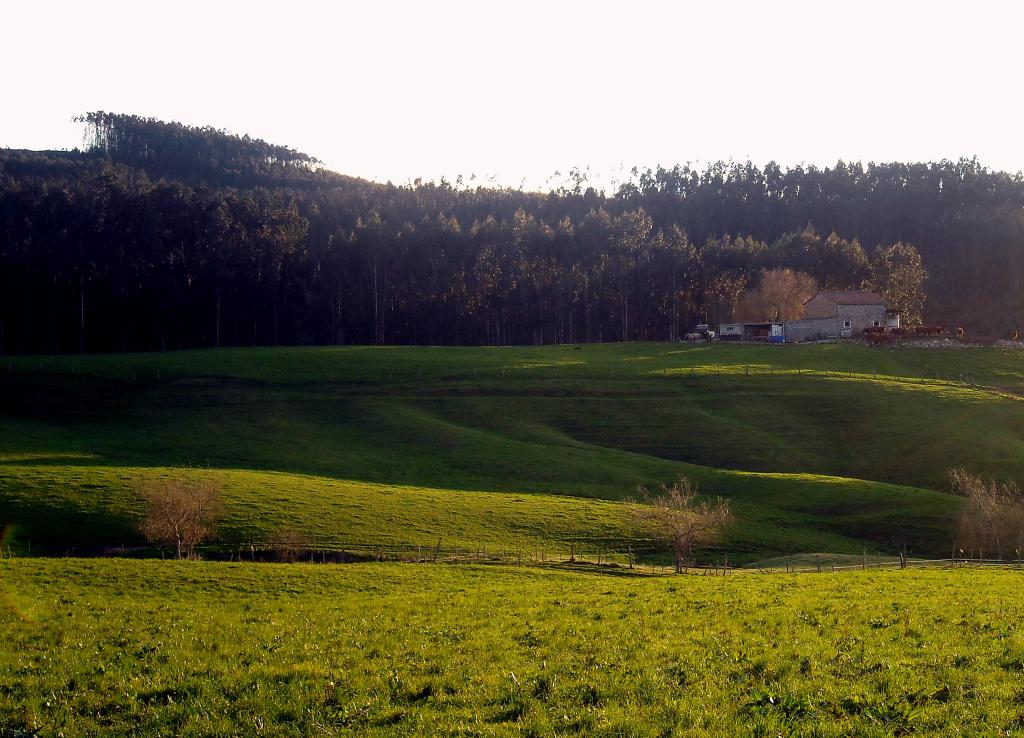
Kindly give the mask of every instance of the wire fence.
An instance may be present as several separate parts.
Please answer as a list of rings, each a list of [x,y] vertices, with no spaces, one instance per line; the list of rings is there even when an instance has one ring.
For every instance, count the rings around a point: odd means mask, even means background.
[[[876,557],[866,559],[859,563],[840,564],[824,562],[813,563],[782,564],[774,566],[759,566],[748,569],[765,574],[782,573],[836,573],[857,570],[903,569],[982,568],[1023,569],[1024,564],[1021,560],[999,559],[946,558],[939,559],[909,558],[880,560]]]
[[[650,575],[685,574],[709,576],[839,573],[861,570],[944,569],[977,568],[1024,569],[1023,559],[937,558],[912,558],[902,554],[897,557],[877,552],[846,556],[838,561],[827,556],[818,561],[797,558],[791,562],[738,564],[723,552],[715,559],[697,563],[688,562],[677,567],[665,548],[643,541],[622,548],[586,543],[569,543],[559,546],[445,545],[440,540],[432,544],[313,543],[288,541],[272,542],[264,541],[231,545],[209,544],[196,547],[192,552],[194,558],[223,561],[334,564],[385,562],[412,564],[487,564],[544,567],[572,567],[597,571]],[[175,558],[174,549],[146,547],[105,549],[93,555]],[[6,555],[0,549],[0,558],[14,555],[8,548]]]
[[[982,568],[1024,569],[1024,557],[1009,559],[963,557],[943,558],[914,558],[902,553],[896,556],[876,551],[855,555],[810,554],[781,560],[740,564],[726,551],[716,552],[700,563],[688,562],[676,567],[669,550],[650,539],[638,539],[629,543],[582,541],[548,545],[468,544],[445,545],[442,538],[431,544],[419,543],[314,542],[296,539],[239,543],[206,543],[184,552],[186,557],[213,561],[336,564],[383,562],[414,564],[493,564],[523,566],[569,567],[609,572],[641,574],[693,574],[709,576],[727,576],[739,573],[758,575],[830,573],[873,570]],[[63,555],[71,557],[177,558],[175,548],[150,546],[68,548]],[[5,546],[0,548],[0,560],[34,554],[33,550],[21,551]],[[60,555],[56,552],[35,549],[35,555]]]
[[[432,544],[308,543],[276,542],[245,543],[232,546],[202,546],[195,551],[205,558],[212,558],[243,561],[306,561],[314,563],[397,562],[410,563],[493,563],[527,565],[577,564],[613,568],[665,567],[663,549],[645,542],[623,547],[589,543],[570,543],[546,546],[523,546],[494,544],[448,545],[439,540]]]

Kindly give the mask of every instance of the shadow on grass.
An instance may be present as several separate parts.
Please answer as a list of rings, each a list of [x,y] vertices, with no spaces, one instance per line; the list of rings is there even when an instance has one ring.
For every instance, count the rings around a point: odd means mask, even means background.
[[[600,564],[579,561],[575,562],[561,561],[563,562],[530,562],[528,566],[535,568],[601,576],[624,578],[649,577],[653,574],[639,567],[632,569],[619,564]]]

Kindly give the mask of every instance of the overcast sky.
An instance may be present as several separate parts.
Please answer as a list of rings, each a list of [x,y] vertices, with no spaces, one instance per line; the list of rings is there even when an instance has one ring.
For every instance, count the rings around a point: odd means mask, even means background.
[[[226,128],[306,151],[340,172],[403,184],[416,177],[495,176],[501,184],[540,187],[554,171],[590,166],[606,184],[631,167],[724,159],[829,164],[839,160],[931,160],[975,155],[991,168],[1024,170],[1024,3],[1014,1],[712,0],[705,2],[528,2],[523,0],[318,2],[0,0],[2,92],[0,147],[72,148],[81,144],[81,128],[69,122],[74,114],[101,109]]]

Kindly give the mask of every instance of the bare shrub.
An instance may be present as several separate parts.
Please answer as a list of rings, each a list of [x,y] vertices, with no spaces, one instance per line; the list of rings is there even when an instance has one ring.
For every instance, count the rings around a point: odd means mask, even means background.
[[[981,559],[985,550],[995,553],[1001,560],[1006,552],[1019,551],[1024,540],[1024,495],[1014,481],[1002,482],[988,480],[972,475],[963,469],[954,469],[948,473],[952,492],[966,499],[961,508],[957,523],[957,541],[960,548],[977,549]]]
[[[677,573],[693,561],[693,552],[695,548],[715,543],[733,521],[728,502],[720,498],[710,501],[697,501],[697,485],[685,476],[680,476],[672,485],[662,485],[658,494],[652,495],[644,489],[645,496],[642,501],[631,503],[629,507],[631,516],[648,534],[671,548]]]
[[[145,538],[153,543],[175,547],[177,558],[194,558],[196,546],[212,537],[223,514],[220,485],[210,480],[194,480],[173,479],[138,483],[135,488],[146,504],[145,515],[140,527]]]
[[[275,538],[272,545],[276,552],[279,560],[289,563],[295,563],[311,545],[311,538],[302,531],[294,528],[285,528]]]

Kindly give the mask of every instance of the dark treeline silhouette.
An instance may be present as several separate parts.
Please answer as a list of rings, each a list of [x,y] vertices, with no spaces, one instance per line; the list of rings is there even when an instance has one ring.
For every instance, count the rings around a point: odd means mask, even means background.
[[[336,181],[340,176],[317,167],[322,163],[313,156],[247,136],[239,137],[211,127],[198,128],[140,117],[93,111],[74,120],[86,125],[86,143],[89,150],[101,153],[113,160],[145,171],[151,179],[186,177],[190,180],[241,187],[270,186],[301,186]]]
[[[827,169],[729,164],[641,172],[612,196],[597,192],[580,177],[549,193],[454,187],[446,181],[397,187],[329,173],[307,154],[209,128],[194,128],[130,116],[87,114],[87,152],[0,151],[0,350],[10,353],[170,349],[207,346],[318,343],[492,344],[674,339],[696,322],[725,320],[766,269],[787,268],[811,275],[822,288],[877,288],[912,320],[920,318],[916,295],[927,270],[927,320],[962,325],[977,333],[1004,334],[1016,329],[1021,307],[1021,252],[1024,239],[1024,179],[985,169],[973,160],[927,164],[838,165]]]

